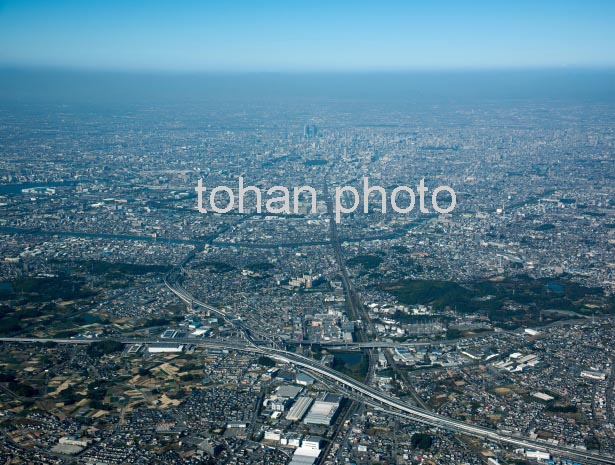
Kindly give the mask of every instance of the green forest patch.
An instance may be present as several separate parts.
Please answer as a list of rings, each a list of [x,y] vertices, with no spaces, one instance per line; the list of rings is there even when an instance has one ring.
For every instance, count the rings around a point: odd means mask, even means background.
[[[545,278],[535,279],[525,275],[498,280],[482,280],[462,285],[451,281],[427,280],[404,280],[382,284],[379,288],[395,296],[400,303],[407,305],[431,305],[435,310],[440,311],[449,308],[465,313],[485,313],[495,322],[507,327],[516,327],[526,324],[537,324],[542,311],[550,311],[542,316],[554,320],[564,317],[590,316],[595,312],[599,314],[615,314],[615,299],[605,295],[601,288],[588,287],[572,282],[565,278]]]

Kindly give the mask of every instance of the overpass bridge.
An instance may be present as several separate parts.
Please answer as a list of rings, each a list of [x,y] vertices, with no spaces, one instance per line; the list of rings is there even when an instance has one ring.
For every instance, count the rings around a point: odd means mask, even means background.
[[[539,441],[469,424],[459,420],[449,418],[419,407],[414,406],[330,368],[313,359],[281,349],[258,345],[248,341],[231,341],[182,338],[176,341],[194,344],[201,347],[221,348],[268,356],[281,362],[290,364],[300,369],[315,373],[352,392],[354,397],[360,398],[367,403],[408,419],[442,429],[461,433],[475,437],[531,450],[545,451],[557,456],[579,460],[587,464],[615,464],[615,457],[577,449],[565,446],[558,446]],[[0,342],[27,343],[39,343],[50,342],[70,344],[88,344],[105,339],[78,339],[15,337],[0,338]],[[127,344],[135,343],[148,344],[170,340],[157,338],[119,338],[120,342]]]

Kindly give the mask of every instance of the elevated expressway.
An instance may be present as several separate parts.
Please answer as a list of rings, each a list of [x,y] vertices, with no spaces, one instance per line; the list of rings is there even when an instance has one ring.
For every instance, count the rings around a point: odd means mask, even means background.
[[[348,390],[371,405],[393,410],[391,413],[401,414],[406,418],[446,430],[453,431],[484,439],[506,444],[525,449],[546,451],[554,455],[579,460],[588,464],[615,464],[615,457],[595,453],[564,446],[558,446],[482,427],[472,425],[459,420],[451,419],[422,408],[413,406],[354,379],[326,366],[317,361],[280,348],[272,341],[272,347],[263,345],[253,339],[250,329],[244,327],[242,322],[238,320],[231,320],[226,313],[193,297],[187,291],[177,284],[165,279],[165,283],[169,288],[173,292],[185,302],[200,306],[223,318],[239,330],[246,339],[246,343],[236,342],[217,342],[227,348],[251,352],[266,355],[279,361],[292,364],[299,368],[307,370],[333,381],[342,387]],[[201,340],[196,344],[203,344]]]
[[[353,397],[363,400],[365,403],[411,420],[446,430],[526,449],[545,451],[557,456],[578,460],[586,464],[615,464],[615,457],[590,452],[563,446],[558,446],[481,427],[445,417],[419,407],[415,407],[328,367],[313,359],[280,349],[256,344],[248,341],[209,340],[201,338],[187,338],[174,341],[195,344],[201,347],[221,348],[246,352],[270,357],[281,362],[291,364],[300,369],[307,371],[334,382],[342,388],[349,390]],[[64,339],[52,338],[7,337],[0,338],[0,342],[14,343],[49,342],[72,344],[86,344],[96,342],[102,339]],[[164,341],[169,342],[169,339],[151,338],[142,339],[132,338],[122,338],[120,342],[128,344],[134,343],[149,344]]]
[[[352,397],[360,399],[366,403],[411,420],[446,430],[530,450],[546,451],[556,456],[580,461],[586,464],[615,464],[615,457],[565,446],[554,445],[539,441],[470,424],[443,416],[422,408],[414,406],[323,365],[319,361],[279,348],[274,340],[257,341],[252,337],[253,332],[244,326],[239,319],[231,319],[228,314],[195,298],[177,283],[165,278],[165,283],[170,290],[186,303],[200,306],[224,319],[242,334],[245,340],[209,340],[201,338],[182,338],[173,341],[207,347],[223,348],[268,356],[278,361],[291,364],[300,369],[310,372],[335,383],[351,393]],[[73,339],[15,337],[11,338],[0,338],[1,342],[13,343],[50,342],[73,344],[86,344],[96,342],[102,339]],[[128,344],[133,343],[148,344],[165,341],[169,343],[169,339],[151,338],[118,338],[120,342]],[[260,338],[267,335],[257,334]]]

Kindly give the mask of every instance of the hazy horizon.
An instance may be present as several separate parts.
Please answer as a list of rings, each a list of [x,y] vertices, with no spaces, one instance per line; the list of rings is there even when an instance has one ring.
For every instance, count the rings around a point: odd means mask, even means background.
[[[0,102],[50,102],[61,103],[100,102],[171,101],[181,103],[205,100],[314,99],[369,101],[451,101],[528,99],[583,100],[610,102],[615,101],[615,69],[569,69],[462,71],[307,73],[256,72],[180,73],[126,72],[17,68],[0,68]]]

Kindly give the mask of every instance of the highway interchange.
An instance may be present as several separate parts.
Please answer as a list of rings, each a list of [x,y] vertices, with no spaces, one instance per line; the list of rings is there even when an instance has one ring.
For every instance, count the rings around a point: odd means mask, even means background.
[[[238,333],[243,336],[243,340],[218,340],[199,338],[182,338],[181,342],[202,347],[221,348],[265,355],[281,362],[291,364],[300,369],[334,382],[342,389],[349,391],[353,398],[361,400],[368,404],[413,421],[487,440],[530,450],[546,451],[556,456],[582,461],[587,464],[615,464],[615,457],[568,447],[549,444],[545,442],[517,436],[482,427],[476,426],[457,420],[445,417],[423,408],[414,406],[323,365],[318,361],[281,348],[279,343],[269,336],[256,333],[245,327],[240,320],[231,317],[223,311],[195,298],[180,285],[178,273],[173,273],[165,278],[165,283],[171,291],[187,304],[201,307],[220,317],[237,329]],[[18,343],[51,342],[73,344],[88,344],[102,339],[67,339],[16,337],[10,338],[4,337],[0,341]],[[140,339],[125,338],[119,341],[126,344],[149,344],[167,341],[169,339],[151,338]]]
[[[448,418],[422,407],[414,406],[322,364],[318,361],[287,350],[286,345],[289,341],[284,342],[271,335],[261,333],[244,325],[241,319],[196,298],[182,286],[183,266],[194,257],[197,250],[193,250],[178,267],[171,271],[164,279],[166,287],[191,308],[200,307],[224,320],[229,325],[235,329],[241,339],[211,339],[186,337],[181,339],[181,344],[192,344],[200,347],[221,348],[263,355],[284,363],[292,364],[298,369],[308,372],[318,378],[333,382],[350,397],[377,408],[407,419],[445,430],[530,450],[546,451],[556,456],[580,461],[587,464],[615,464],[615,457],[531,439],[477,426],[458,420]],[[348,277],[343,263],[337,231],[333,225],[331,232],[331,239],[342,274],[342,280],[349,300],[350,310],[356,319],[362,317],[361,305]],[[37,343],[52,342],[64,344],[89,344],[103,339],[99,338],[83,339],[76,338],[62,339],[55,338],[3,337],[0,341],[14,343]],[[367,335],[362,331],[358,343],[344,343],[343,346],[369,351],[375,348],[388,348],[403,345],[376,341],[370,341],[368,336],[375,333],[368,320],[367,325]],[[149,344],[169,341],[161,338],[114,338],[125,344]],[[458,341],[449,341],[451,345]]]

